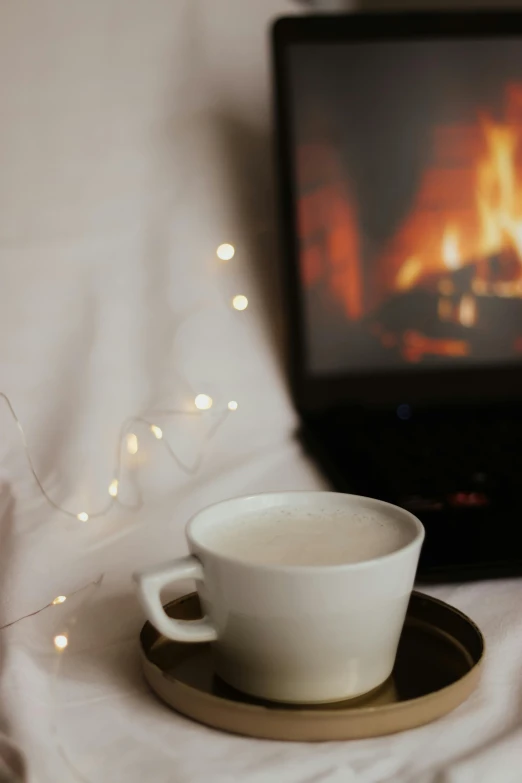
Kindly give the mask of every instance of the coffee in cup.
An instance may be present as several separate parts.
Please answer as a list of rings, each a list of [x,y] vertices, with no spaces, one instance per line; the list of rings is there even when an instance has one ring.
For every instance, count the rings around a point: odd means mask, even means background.
[[[289,566],[318,566],[341,565],[360,562],[384,556],[400,549],[410,540],[410,533],[401,520],[393,521],[388,510],[377,508],[366,508],[362,506],[351,509],[348,521],[346,508],[331,509],[288,507],[284,506],[246,513],[235,519],[228,520],[208,530],[205,535],[205,542],[214,552],[246,563]]]
[[[196,514],[188,524],[186,532],[191,555],[153,568],[136,575],[139,596],[149,620],[165,637],[182,642],[212,642],[216,673],[230,685],[253,696],[281,702],[319,703],[356,697],[383,684],[392,670],[425,532],[420,522],[407,511],[375,499],[328,492],[284,492],[249,496],[221,502]],[[169,583],[194,577],[205,616],[201,621],[187,622],[169,618],[161,607],[160,590]]]

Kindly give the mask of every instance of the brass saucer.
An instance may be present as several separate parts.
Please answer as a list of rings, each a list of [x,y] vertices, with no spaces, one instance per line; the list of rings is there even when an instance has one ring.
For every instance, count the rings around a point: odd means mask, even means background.
[[[476,625],[462,613],[438,600],[414,591],[411,598],[393,673],[387,682],[377,690],[356,699],[320,705],[285,705],[262,701],[242,694],[214,676],[210,645],[176,643],[165,638],[148,623],[143,627],[140,638],[144,674],[152,690],[166,703],[179,712],[197,721],[222,730],[262,738],[296,741],[344,740],[389,734],[423,725],[451,711],[465,700],[478,684],[484,652],[484,639]],[[188,620],[201,617],[198,595],[194,593],[167,604],[166,611],[170,616]]]

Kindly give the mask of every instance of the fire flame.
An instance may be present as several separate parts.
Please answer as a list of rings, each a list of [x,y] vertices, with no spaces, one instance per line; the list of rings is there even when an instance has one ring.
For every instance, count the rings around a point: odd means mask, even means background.
[[[476,126],[468,129],[469,148],[475,147],[475,162],[470,161],[471,170],[462,162],[462,169],[430,169],[419,193],[419,211],[408,218],[400,242],[406,242],[412,252],[398,268],[394,281],[396,290],[406,290],[446,271],[453,272],[467,265],[475,265],[475,273],[470,285],[475,295],[522,296],[522,176],[520,143],[522,132],[520,124],[501,123],[482,116]],[[491,280],[491,269],[489,263],[492,258],[499,258],[502,267],[501,280]],[[448,204],[455,203],[455,208],[429,208],[441,197],[446,197]],[[456,184],[454,194],[450,185],[452,175]],[[442,182],[448,181],[445,190],[441,194]],[[457,129],[464,139],[464,130]]]
[[[477,175],[477,205],[480,215],[482,232],[481,241],[481,251],[486,256],[499,253],[513,242],[519,255],[521,247],[518,242],[518,236],[522,227],[522,222],[516,211],[516,172],[514,158],[518,140],[515,132],[508,127],[494,124],[484,119],[483,126],[489,155],[479,163]]]
[[[447,268],[451,270],[455,270],[459,268],[461,264],[461,257],[459,247],[459,240],[457,231],[453,228],[447,228],[444,234],[442,244],[442,258]]]
[[[416,207],[403,227],[401,235],[404,249],[413,251],[398,268],[395,279],[395,289],[404,291],[420,284],[438,291],[437,311],[438,319],[443,322],[455,322],[466,328],[472,328],[478,323],[480,308],[477,298],[488,296],[522,298],[522,149],[522,122],[514,123],[508,109],[508,122],[500,123],[483,116],[473,128],[440,131],[440,168],[428,169],[420,189]],[[469,350],[468,343],[460,341],[437,340],[412,332],[403,337],[403,356],[412,363],[429,353],[444,355],[466,355]],[[457,278],[452,275],[466,265],[473,270],[470,276]],[[522,90],[518,90],[517,99],[522,105]]]

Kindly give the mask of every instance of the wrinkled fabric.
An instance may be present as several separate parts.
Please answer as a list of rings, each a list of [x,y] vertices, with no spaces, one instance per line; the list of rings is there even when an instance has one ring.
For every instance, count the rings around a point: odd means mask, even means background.
[[[62,593],[70,598],[0,631],[0,781],[38,783],[72,782],[241,783],[478,783],[518,781],[522,743],[522,581],[513,580],[429,589],[469,614],[484,630],[488,647],[483,683],[465,705],[435,724],[395,736],[355,742],[308,744],[257,741],[210,730],[173,713],[150,694],[141,677],[137,639],[143,618],[131,585],[132,571],[187,551],[182,528],[192,512],[223,498],[257,491],[324,487],[324,482],[294,440],[296,422],[283,371],[280,313],[285,305],[277,281],[269,99],[268,22],[276,15],[298,9],[290,0],[69,0],[5,0],[0,6],[0,389],[9,395],[24,426],[37,472],[52,500],[74,513],[66,517],[44,501],[28,469],[18,430],[0,399],[0,626],[37,611]],[[157,441],[143,422],[133,425],[140,444],[135,458],[124,451],[119,504],[104,516],[80,523],[73,514],[104,508],[121,422],[140,412],[163,429],[164,441]],[[195,393],[211,394],[215,406],[203,416],[153,414],[168,409],[192,411]],[[237,255],[224,264],[214,252],[221,242],[233,242]],[[231,399],[240,405],[209,440],[214,424]],[[229,303],[237,292],[249,297],[248,310],[235,312]],[[53,636],[66,632],[70,644],[62,655],[54,651]]]

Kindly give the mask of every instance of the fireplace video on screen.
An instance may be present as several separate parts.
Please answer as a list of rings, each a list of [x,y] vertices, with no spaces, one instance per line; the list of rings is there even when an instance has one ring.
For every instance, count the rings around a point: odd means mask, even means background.
[[[511,39],[310,45],[297,44],[289,55],[292,113],[291,117],[300,272],[306,325],[306,345],[309,369],[316,373],[412,368],[478,366],[522,361],[522,41]]]

